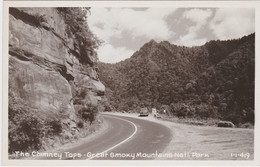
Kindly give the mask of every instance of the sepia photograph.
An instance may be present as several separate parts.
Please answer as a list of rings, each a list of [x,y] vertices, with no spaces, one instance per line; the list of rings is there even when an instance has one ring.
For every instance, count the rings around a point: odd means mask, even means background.
[[[142,162],[146,163],[165,162],[172,164],[183,161],[194,162],[220,161],[225,162],[226,160],[246,163],[254,162],[260,157],[256,153],[256,109],[255,104],[256,60],[256,8],[251,6],[233,7],[205,7],[151,6],[139,5],[135,1],[135,6],[127,5],[120,6],[107,5],[99,6],[88,4],[77,6],[73,5],[43,6],[6,5],[7,24],[6,42],[7,55],[3,55],[7,61],[7,111],[3,111],[7,117],[6,131],[6,151],[7,162],[49,162],[53,159],[57,163],[67,160],[71,165],[74,161],[83,165],[98,162],[129,163]]]

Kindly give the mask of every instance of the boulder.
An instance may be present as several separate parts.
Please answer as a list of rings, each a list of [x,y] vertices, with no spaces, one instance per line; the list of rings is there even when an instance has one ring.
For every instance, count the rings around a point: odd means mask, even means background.
[[[232,122],[228,121],[221,121],[219,122],[218,122],[217,126],[220,127],[228,127],[235,128],[235,126]]]
[[[92,91],[97,93],[99,95],[104,95],[105,91],[105,86],[99,81],[93,80],[89,80],[88,84],[88,88],[92,90]]]

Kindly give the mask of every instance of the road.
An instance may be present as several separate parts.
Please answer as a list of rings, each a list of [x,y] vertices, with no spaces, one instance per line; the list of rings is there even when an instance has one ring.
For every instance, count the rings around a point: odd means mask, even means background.
[[[103,118],[108,124],[108,129],[102,133],[97,137],[93,140],[73,148],[66,150],[62,151],[62,159],[74,159],[97,160],[148,160],[155,159],[155,154],[163,152],[164,148],[168,145],[172,138],[172,135],[170,129],[163,125],[149,121],[141,119],[134,118],[122,116],[118,116],[106,114],[102,114]]]
[[[149,160],[153,159],[166,160],[254,160],[254,129],[230,128],[222,128],[210,126],[195,126],[160,120],[151,116],[147,117],[138,118],[136,114],[108,113],[110,114],[102,114],[104,121],[103,129],[84,139],[84,143],[81,142],[76,144],[78,146],[71,146],[69,150],[64,148],[57,151],[61,156],[54,158],[50,158],[46,156],[38,157],[34,157],[37,159],[53,160],[54,159],[71,159],[94,160]],[[163,153],[162,157],[148,157],[157,153]],[[166,156],[172,153],[172,156]]]

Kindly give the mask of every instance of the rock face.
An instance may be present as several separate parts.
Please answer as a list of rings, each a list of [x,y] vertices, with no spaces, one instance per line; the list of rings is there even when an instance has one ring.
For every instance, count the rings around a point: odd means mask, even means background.
[[[11,91],[18,97],[24,100],[28,106],[34,109],[38,109],[43,115],[62,114],[67,115],[66,121],[73,127],[77,119],[74,107],[75,100],[77,97],[79,90],[86,92],[85,96],[81,97],[83,102],[80,106],[92,105],[97,105],[103,94],[104,96],[105,86],[99,81],[95,65],[83,64],[78,59],[75,54],[79,54],[76,49],[76,44],[73,38],[68,38],[65,28],[66,26],[64,19],[55,8],[10,8],[9,11],[9,91]],[[96,63],[97,59],[96,53],[88,55],[90,60]]]

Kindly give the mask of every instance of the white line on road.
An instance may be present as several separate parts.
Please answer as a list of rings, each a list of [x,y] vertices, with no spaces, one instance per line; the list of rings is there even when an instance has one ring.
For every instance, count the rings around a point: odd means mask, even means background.
[[[136,134],[137,130],[137,126],[132,122],[128,120],[116,117],[110,116],[109,117],[117,118],[115,119],[120,119],[124,121],[126,121],[132,124],[135,128],[135,129],[134,133],[129,136],[129,137],[117,144],[104,151],[98,154],[103,154],[115,148],[124,143],[134,136]],[[96,157],[97,156],[93,156],[93,157],[88,158],[85,160],[90,160]],[[108,116],[107,114],[106,116]]]

